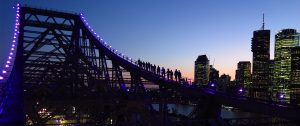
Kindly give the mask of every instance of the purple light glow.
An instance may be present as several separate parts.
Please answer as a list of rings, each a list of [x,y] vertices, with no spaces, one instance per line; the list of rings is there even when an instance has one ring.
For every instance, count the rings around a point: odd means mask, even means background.
[[[1,75],[0,78],[0,80],[3,80],[4,79]]]
[[[241,88],[240,87],[239,92],[243,92],[243,89]]]
[[[11,55],[10,57],[9,55],[8,59],[12,59]]]
[[[283,94],[280,94],[280,97],[281,99],[285,97],[284,96]]]
[[[7,73],[7,71],[3,70],[2,72],[3,74]]]
[[[6,68],[10,67],[8,66],[10,65],[5,65]]]
[[[10,64],[12,62],[8,61],[7,60],[7,64]]]
[[[216,85],[213,83],[212,82],[211,87],[214,87]]]
[[[12,44],[12,47],[15,47],[15,44]]]
[[[12,52],[14,49],[15,48],[11,48]]]
[[[10,54],[11,55],[13,55],[12,51]]]

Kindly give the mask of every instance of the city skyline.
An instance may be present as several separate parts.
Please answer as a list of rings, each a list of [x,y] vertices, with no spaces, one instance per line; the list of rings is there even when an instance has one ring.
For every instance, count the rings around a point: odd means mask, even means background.
[[[116,49],[137,60],[139,58],[144,61],[147,61],[168,68],[174,69],[178,68],[182,71],[183,75],[193,79],[194,62],[199,55],[208,55],[210,62],[216,69],[220,71],[220,75],[224,73],[229,74],[233,80],[237,62],[242,61],[252,61],[251,43],[252,33],[255,30],[259,30],[262,24],[262,13],[265,12],[266,28],[271,30],[271,37],[270,50],[271,59],[274,59],[274,37],[277,31],[286,28],[293,28],[299,30],[299,17],[293,15],[297,15],[297,1],[283,3],[279,1],[250,1],[242,2],[238,1],[226,2],[219,1],[209,2],[200,2],[190,1],[186,2],[174,1],[156,1],[152,2],[146,1],[141,2],[137,1],[123,2],[93,1],[94,4],[77,1],[69,5],[67,3],[71,1],[64,1],[61,5],[57,5],[58,1],[54,1],[50,3],[32,0],[33,1],[22,1],[21,4],[43,8],[51,8],[60,10],[62,8],[67,11],[83,12],[92,27],[106,40]],[[2,46],[0,53],[0,63],[2,68],[9,49],[9,44],[12,38],[13,23],[15,10],[12,7],[19,1],[1,1],[0,8],[0,16],[5,18],[0,18],[0,34],[2,35],[0,39]]]

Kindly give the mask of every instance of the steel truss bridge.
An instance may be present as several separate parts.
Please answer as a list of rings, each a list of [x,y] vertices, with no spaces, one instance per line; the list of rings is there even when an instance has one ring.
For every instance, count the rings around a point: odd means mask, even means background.
[[[137,61],[126,56],[114,49],[99,36],[89,25],[83,14],[77,14],[40,9],[17,5],[14,34],[9,53],[4,68],[1,72],[0,77],[0,125],[39,125],[54,124],[107,125],[169,125],[166,112],[167,95],[163,92],[172,91],[195,100],[198,106],[190,115],[191,121],[187,122],[182,121],[182,124],[189,125],[193,122],[197,123],[212,119],[219,120],[221,105],[231,106],[246,111],[268,115],[271,117],[281,118],[295,122],[300,119],[300,112],[298,107],[280,103],[247,98],[240,96],[230,96],[205,88],[199,88],[186,84],[168,80],[154,73],[137,66]],[[159,101],[159,112],[153,110],[151,103],[151,95],[147,94],[144,84],[157,85],[161,93]]]

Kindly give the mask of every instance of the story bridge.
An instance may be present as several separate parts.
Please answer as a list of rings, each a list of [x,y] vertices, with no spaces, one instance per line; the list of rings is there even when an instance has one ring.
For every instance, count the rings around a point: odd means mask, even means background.
[[[24,125],[26,124],[39,125],[63,123],[68,119],[70,124],[105,125],[141,125],[168,125],[166,114],[167,95],[163,93],[170,90],[178,92],[181,95],[193,98],[198,104],[195,110],[189,116],[195,120],[219,118],[221,105],[231,106],[246,111],[264,114],[289,120],[296,121],[300,119],[300,112],[298,107],[287,104],[283,104],[276,102],[251,99],[241,96],[229,96],[220,92],[206,88],[200,88],[180,82],[167,80],[163,77],[140,67],[135,60],[128,57],[114,49],[106,42],[89,26],[87,21],[83,14],[77,14],[40,9],[17,5],[14,34],[10,51],[0,76],[0,125]],[[151,98],[148,94],[144,85],[145,83],[158,86],[161,93],[159,113],[155,112],[151,105]]]

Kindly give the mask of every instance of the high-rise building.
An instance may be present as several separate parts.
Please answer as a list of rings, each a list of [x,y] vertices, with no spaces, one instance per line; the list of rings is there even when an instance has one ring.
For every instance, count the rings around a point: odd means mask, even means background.
[[[240,61],[237,66],[236,75],[236,82],[237,84],[245,86],[245,87],[249,85],[251,81],[251,65],[250,61]]]
[[[291,74],[290,76],[291,84],[295,84],[300,85],[300,47],[298,46],[291,48]]]
[[[263,25],[261,29],[262,30],[257,30],[253,32],[252,44],[252,48],[251,49],[253,53],[253,60],[252,75],[252,79],[253,87],[258,88],[268,88],[266,87],[270,86],[269,71],[270,49],[270,30],[265,30],[264,27],[264,17],[263,19]]]
[[[217,82],[217,81],[219,78],[219,71],[216,69],[211,65],[210,64],[209,77],[209,82]]]
[[[207,85],[209,80],[209,69],[210,69],[209,65],[209,61],[206,55],[201,55],[196,59],[195,64],[194,79],[194,83],[199,86]]]
[[[275,84],[274,79],[274,59],[273,59],[269,61],[269,77],[270,81],[272,84],[270,85],[273,85],[274,82]]]
[[[294,104],[300,104],[300,73],[300,47],[298,46],[291,48],[291,84],[289,85],[290,93],[290,102]]]
[[[274,63],[275,61],[274,68],[274,78],[273,97],[275,96],[275,98],[279,94],[283,94],[285,95],[285,99],[289,99],[289,89],[288,89],[291,83],[292,65],[292,48],[293,48],[299,45],[299,36],[296,30],[294,29],[284,29],[275,35],[275,56]],[[296,56],[297,54],[293,55]]]

